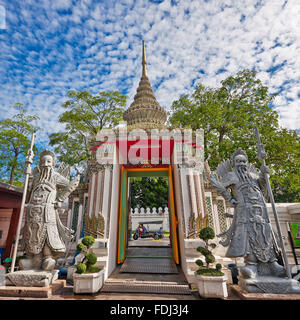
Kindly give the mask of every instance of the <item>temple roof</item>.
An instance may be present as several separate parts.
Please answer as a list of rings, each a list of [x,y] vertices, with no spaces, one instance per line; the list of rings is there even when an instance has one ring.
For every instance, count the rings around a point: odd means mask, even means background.
[[[152,88],[150,82],[148,78],[146,66],[147,65],[146,58],[145,47],[145,43],[143,39],[142,54],[142,76],[138,86],[136,95],[134,96],[134,100],[131,104],[129,108],[124,112],[123,117],[127,123],[128,127],[145,129],[149,128],[163,128],[167,118],[167,114],[164,108],[161,107],[157,101]]]

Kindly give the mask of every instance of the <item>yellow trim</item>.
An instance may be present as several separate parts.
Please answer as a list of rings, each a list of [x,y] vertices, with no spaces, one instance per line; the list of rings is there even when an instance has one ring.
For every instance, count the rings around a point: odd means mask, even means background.
[[[175,214],[174,188],[173,184],[172,171],[170,164],[168,168],[126,168],[122,165],[121,176],[119,198],[119,212],[118,235],[118,246],[117,250],[118,264],[123,263],[124,259],[121,260],[119,255],[120,249],[121,227],[121,220],[122,198],[123,176],[124,171],[126,171],[126,180],[127,178],[127,172],[139,172],[152,171],[156,172],[159,171],[163,171],[168,172],[169,180],[170,200],[172,220],[172,235],[173,241],[172,240],[173,247],[173,251],[174,255],[173,257],[176,264],[179,264],[178,246],[177,233],[177,229],[178,221]],[[126,222],[127,210],[127,198],[126,200],[125,217],[124,216]],[[126,189],[125,193],[126,197],[128,192],[127,187],[128,184],[126,182]],[[124,237],[126,237],[126,232],[124,232]],[[126,239],[124,238],[124,244]]]
[[[178,220],[176,219],[175,212],[174,192],[172,174],[171,166],[170,164],[168,170],[169,172],[170,186],[169,186],[171,202],[172,218],[172,229],[173,247],[174,259],[176,264],[179,264],[178,248],[177,235],[177,230]]]

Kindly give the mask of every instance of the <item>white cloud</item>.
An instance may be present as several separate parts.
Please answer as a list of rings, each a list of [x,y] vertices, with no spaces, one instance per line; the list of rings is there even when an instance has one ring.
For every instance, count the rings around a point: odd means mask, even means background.
[[[96,2],[91,0],[73,3],[69,0],[55,0],[36,3],[29,1],[13,13],[13,5],[7,7],[7,31],[0,33],[1,58],[0,72],[4,75],[0,81],[0,110],[1,118],[11,115],[12,111],[7,112],[7,108],[17,102],[22,102],[29,106],[31,111],[40,115],[40,124],[44,129],[40,139],[47,142],[47,134],[62,129],[62,125],[57,122],[59,114],[63,111],[61,105],[67,97],[67,91],[72,88],[76,90],[88,89],[94,93],[104,90],[118,90],[127,92],[129,99],[127,105],[131,105],[141,74],[141,39],[146,39],[147,62],[148,74],[158,101],[166,108],[182,94],[192,91],[191,85],[200,81],[209,86],[218,86],[220,81],[244,68],[255,68],[261,81],[269,87],[271,93],[280,91],[280,96],[275,99],[274,105],[280,116],[280,125],[293,129],[300,129],[299,120],[300,64],[299,53],[300,33],[300,3],[295,0],[289,0],[283,8],[283,1],[271,0],[263,1],[257,8],[252,0],[240,1],[196,1],[188,0],[173,2],[166,0],[159,4],[143,1]],[[284,65],[272,73],[267,71],[280,64]],[[20,24],[19,9],[25,22]],[[216,74],[219,69],[225,69],[224,73]],[[61,10],[71,10],[62,15]]]

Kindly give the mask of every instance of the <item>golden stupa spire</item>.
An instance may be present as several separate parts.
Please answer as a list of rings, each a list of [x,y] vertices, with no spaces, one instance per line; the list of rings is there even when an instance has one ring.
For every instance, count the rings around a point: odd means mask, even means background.
[[[147,75],[145,46],[145,42],[143,39],[142,44],[142,76],[138,86],[136,95],[134,96],[134,100],[131,104],[129,108],[124,112],[123,117],[126,122],[127,120],[128,127],[133,127],[146,129],[147,128],[164,128],[164,124],[167,118],[167,114],[165,110],[161,107],[157,101]]]
[[[144,39],[142,42],[142,77],[147,77],[147,73],[146,64],[147,66],[146,58],[145,43]]]

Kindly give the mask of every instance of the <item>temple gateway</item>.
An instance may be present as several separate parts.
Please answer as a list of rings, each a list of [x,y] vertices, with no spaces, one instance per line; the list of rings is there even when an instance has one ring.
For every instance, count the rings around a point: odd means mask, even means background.
[[[96,238],[95,251],[98,257],[98,266],[105,266],[105,280],[109,277],[117,266],[128,262],[136,254],[142,259],[138,270],[143,270],[143,254],[149,258],[149,253],[140,250],[146,247],[150,248],[150,256],[167,256],[171,264],[180,265],[188,281],[192,283],[196,266],[194,262],[197,257],[196,249],[201,242],[197,235],[203,226],[211,226],[217,234],[227,231],[231,223],[230,213],[231,209],[226,201],[211,185],[208,178],[211,174],[208,163],[203,161],[203,135],[198,137],[198,148],[202,148],[195,162],[195,132],[191,133],[190,152],[184,152],[185,139],[184,130],[171,131],[166,127],[167,114],[156,99],[147,74],[145,46],[143,41],[142,56],[142,74],[134,100],[122,116],[127,125],[93,138],[90,142],[92,153],[92,159],[78,188],[69,196],[69,227],[76,231],[76,240],[85,235],[91,235]],[[134,179],[143,177],[163,177],[168,182],[168,201],[163,208],[132,208],[130,200],[130,185]],[[154,232],[164,231],[164,237],[157,240],[151,237],[133,239],[134,233],[139,226]],[[225,257],[225,249],[219,245],[215,251],[220,262],[227,264],[233,262]],[[137,161],[129,161],[131,151],[134,150]],[[170,139],[165,139],[164,131],[172,133]],[[159,132],[158,136],[153,139],[153,132]]]

